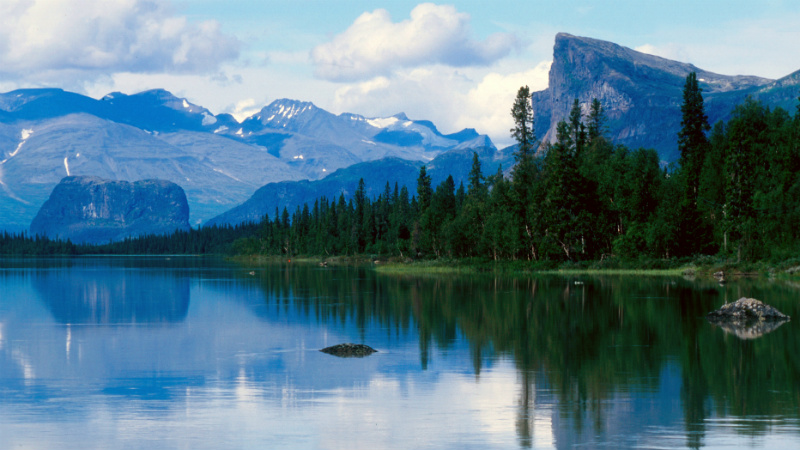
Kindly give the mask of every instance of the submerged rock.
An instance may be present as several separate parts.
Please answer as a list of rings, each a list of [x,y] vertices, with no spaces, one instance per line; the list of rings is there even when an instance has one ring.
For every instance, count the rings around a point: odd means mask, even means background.
[[[789,316],[782,313],[773,307],[755,299],[743,297],[735,302],[723,305],[720,309],[708,313],[707,318],[711,323],[720,327],[724,330],[743,339],[753,339],[773,331],[785,322],[791,320]]]
[[[340,357],[363,357],[368,356],[378,351],[368,346],[362,344],[344,343],[321,349],[320,351],[329,354]]]

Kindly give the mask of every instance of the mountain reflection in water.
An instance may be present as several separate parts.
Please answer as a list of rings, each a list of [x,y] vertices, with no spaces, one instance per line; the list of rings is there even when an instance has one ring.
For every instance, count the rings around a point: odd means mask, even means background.
[[[33,285],[57,321],[64,324],[144,324],[178,322],[185,320],[189,305],[189,278],[151,271],[102,271],[90,268],[74,268],[67,273],[60,271],[45,271],[33,277]]]
[[[598,447],[621,448],[656,447],[715,448],[735,443],[757,448],[789,448],[800,439],[800,351],[794,321],[756,339],[741,340],[706,322],[705,313],[741,296],[762,298],[789,315],[798,316],[797,287],[749,280],[725,285],[659,277],[538,277],[532,278],[383,276],[365,268],[284,264],[254,268],[205,259],[130,259],[0,262],[0,282],[6,293],[0,304],[0,449],[19,447],[148,447],[147,439],[124,436],[132,419],[167,447],[213,448],[213,442],[232,442],[239,448],[283,447],[326,448],[359,445],[374,448]],[[366,343],[380,351],[363,359],[334,359],[316,350],[343,342]],[[53,424],[70,421],[94,431],[66,446],[76,437]]]

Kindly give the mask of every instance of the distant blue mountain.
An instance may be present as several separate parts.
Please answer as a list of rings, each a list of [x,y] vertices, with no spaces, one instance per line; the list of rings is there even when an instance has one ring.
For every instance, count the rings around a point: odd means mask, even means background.
[[[463,146],[474,134],[466,131],[453,137],[443,136],[431,122],[410,120],[402,114],[393,117],[371,119],[355,114],[334,115],[307,102],[283,99],[274,102],[241,123],[228,114],[215,115],[206,109],[159,89],[133,94],[111,93],[99,100],[58,89],[25,89],[0,94],[0,229],[16,231],[25,230],[56,184],[67,175],[90,175],[112,180],[134,181],[151,178],[169,180],[184,188],[191,208],[191,223],[196,226],[244,201],[258,188],[270,182],[321,178],[349,165],[391,157],[413,160],[430,160],[440,153]],[[476,138],[475,145],[486,145]]]
[[[448,177],[452,175],[457,186],[466,181],[472,166],[473,153],[477,153],[485,175],[491,175],[497,172],[498,167],[507,168],[513,164],[513,154],[510,150],[498,151],[493,147],[482,147],[455,149],[441,154],[429,162],[404,160],[394,157],[360,163],[341,169],[322,179],[313,181],[305,180],[270,183],[257,190],[249,200],[208,221],[204,226],[234,225],[242,223],[259,221],[267,214],[273,219],[276,211],[281,212],[285,208],[291,212],[307,203],[311,207],[316,200],[323,196],[333,202],[342,195],[349,200],[357,188],[360,179],[364,179],[367,196],[374,199],[383,193],[388,182],[392,193],[396,183],[399,188],[406,186],[410,196],[415,196],[417,181],[421,167],[425,166],[434,188]]]

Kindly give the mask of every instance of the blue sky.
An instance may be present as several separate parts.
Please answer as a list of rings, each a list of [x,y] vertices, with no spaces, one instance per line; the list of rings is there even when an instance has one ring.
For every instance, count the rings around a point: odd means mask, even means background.
[[[458,1],[443,3],[423,3],[414,1],[308,0],[281,1],[227,0],[1,0],[0,5],[0,92],[23,87],[55,86],[97,97],[113,91],[129,93],[161,87],[217,113],[230,112],[243,119],[275,99],[286,97],[309,101],[335,113],[352,112],[370,116],[388,116],[402,111],[414,119],[431,119],[446,133],[470,126],[490,135],[499,144],[509,143],[510,106],[517,88],[525,83],[535,90],[545,89],[555,34],[560,31],[602,39],[725,74],[744,74],[778,78],[800,69],[800,1],[625,0],[529,1]]]

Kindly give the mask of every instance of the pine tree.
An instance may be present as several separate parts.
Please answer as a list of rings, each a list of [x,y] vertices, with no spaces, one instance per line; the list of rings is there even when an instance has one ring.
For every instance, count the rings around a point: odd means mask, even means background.
[[[575,98],[569,116],[569,121],[568,121],[570,136],[574,146],[574,151],[577,156],[581,156],[587,141],[587,137],[586,128],[582,121],[582,111],[579,100],[580,99]]]
[[[595,97],[592,101],[588,118],[587,133],[587,138],[590,143],[603,136],[605,129],[606,115],[599,100]]]
[[[534,159],[535,147],[534,118],[528,85],[520,88],[511,111],[515,126],[511,129],[512,137],[517,141],[517,147],[514,155],[516,164],[512,171],[511,195],[513,216],[519,225],[517,230],[522,234],[515,239],[523,242],[527,253],[526,259],[536,259],[536,251],[535,247],[536,233],[532,217],[534,213],[532,209],[536,207],[533,197],[537,175],[537,167]]]
[[[532,156],[535,150],[535,139],[533,110],[530,98],[530,90],[528,86],[524,86],[519,88],[517,95],[511,110],[511,114],[515,124],[514,128],[510,130],[512,136],[517,143],[516,156],[518,162],[522,159],[528,156]]]
[[[680,167],[679,177],[683,181],[684,193],[680,216],[680,230],[679,234],[680,250],[684,255],[691,255],[699,252],[709,245],[711,231],[701,219],[701,213],[698,206],[700,178],[709,144],[705,133],[711,129],[704,108],[702,91],[698,83],[696,73],[692,72],[687,76],[683,92],[683,96],[681,129],[678,134],[678,146],[680,153],[679,163]]]
[[[698,84],[696,73],[692,72],[687,77],[683,92],[683,103],[681,107],[682,118],[681,123],[681,129],[678,134],[678,146],[680,153],[679,163],[686,181],[687,199],[696,208],[698,196],[700,173],[704,162],[708,144],[706,133],[710,128],[707,117],[704,111],[704,104],[701,89]]]

